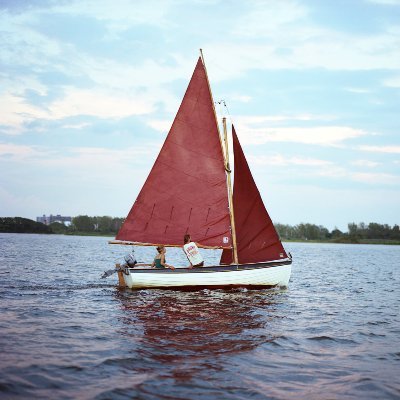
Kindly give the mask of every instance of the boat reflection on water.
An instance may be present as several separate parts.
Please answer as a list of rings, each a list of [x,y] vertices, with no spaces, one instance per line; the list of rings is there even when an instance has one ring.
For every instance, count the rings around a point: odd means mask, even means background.
[[[123,323],[123,328],[120,334],[131,339],[132,347],[126,350],[136,360],[131,369],[142,374],[152,371],[160,377],[174,379],[174,383],[197,379],[209,379],[207,374],[212,370],[215,374],[225,368],[225,360],[249,352],[261,344],[272,341],[280,335],[273,321],[279,317],[274,312],[277,303],[285,292],[276,290],[265,291],[214,291],[180,292],[159,290],[135,292],[122,290],[115,293],[122,310],[121,319]]]

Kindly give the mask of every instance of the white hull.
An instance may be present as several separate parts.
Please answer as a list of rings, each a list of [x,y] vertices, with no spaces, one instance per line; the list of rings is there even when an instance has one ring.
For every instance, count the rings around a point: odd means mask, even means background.
[[[214,269],[206,267],[189,270],[185,268],[172,270],[167,269],[159,270],[149,270],[130,268],[121,273],[127,287],[134,289],[155,288],[178,288],[187,289],[203,287],[208,288],[239,287],[287,287],[291,273],[291,263],[285,264],[268,265],[264,263],[251,265],[247,264],[244,268],[240,266],[220,268],[225,270]]]

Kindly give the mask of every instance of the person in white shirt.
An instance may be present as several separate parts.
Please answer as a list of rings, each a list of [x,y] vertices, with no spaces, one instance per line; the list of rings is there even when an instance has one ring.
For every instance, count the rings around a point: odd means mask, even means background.
[[[189,234],[184,235],[184,244],[183,249],[191,265],[187,268],[200,267],[204,265],[204,261],[200,253],[196,243],[191,241],[191,238]]]

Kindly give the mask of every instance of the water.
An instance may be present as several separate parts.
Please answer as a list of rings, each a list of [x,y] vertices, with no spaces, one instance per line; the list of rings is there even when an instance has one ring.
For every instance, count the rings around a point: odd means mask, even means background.
[[[133,291],[116,289],[116,275],[104,280],[100,279],[101,274],[119,260],[128,248],[107,245],[107,238],[12,234],[0,234],[0,399],[307,399],[400,399],[400,323],[399,318],[400,246],[304,244],[292,243],[285,245],[294,257],[292,278],[287,290],[246,290],[182,292],[154,290]],[[152,261],[154,248],[141,248],[136,251],[140,261]],[[168,249],[167,261],[176,264],[183,261],[181,251]]]

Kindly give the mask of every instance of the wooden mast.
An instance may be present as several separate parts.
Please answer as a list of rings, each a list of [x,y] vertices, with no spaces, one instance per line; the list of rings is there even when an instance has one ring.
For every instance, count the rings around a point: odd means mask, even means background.
[[[236,237],[235,223],[234,216],[233,203],[231,181],[231,171],[229,165],[229,155],[227,138],[226,125],[226,118],[223,118],[224,138],[225,150],[221,139],[221,135],[218,122],[216,111],[212,94],[210,83],[208,77],[207,69],[204,60],[202,49],[200,49],[200,53],[202,62],[204,67],[206,78],[208,84],[209,92],[211,97],[214,114],[218,132],[221,145],[221,148],[224,159],[225,167],[227,174],[227,182],[229,202],[229,209],[231,228],[232,239],[233,255],[233,263],[238,264]]]
[[[225,151],[226,167],[227,175],[228,179],[227,179],[229,198],[229,205],[231,221],[232,234],[233,246],[233,263],[238,265],[237,245],[236,236],[235,221],[234,214],[233,199],[231,179],[231,171],[229,163],[229,154],[228,143],[226,123],[226,119],[224,116],[222,120],[223,124]]]

